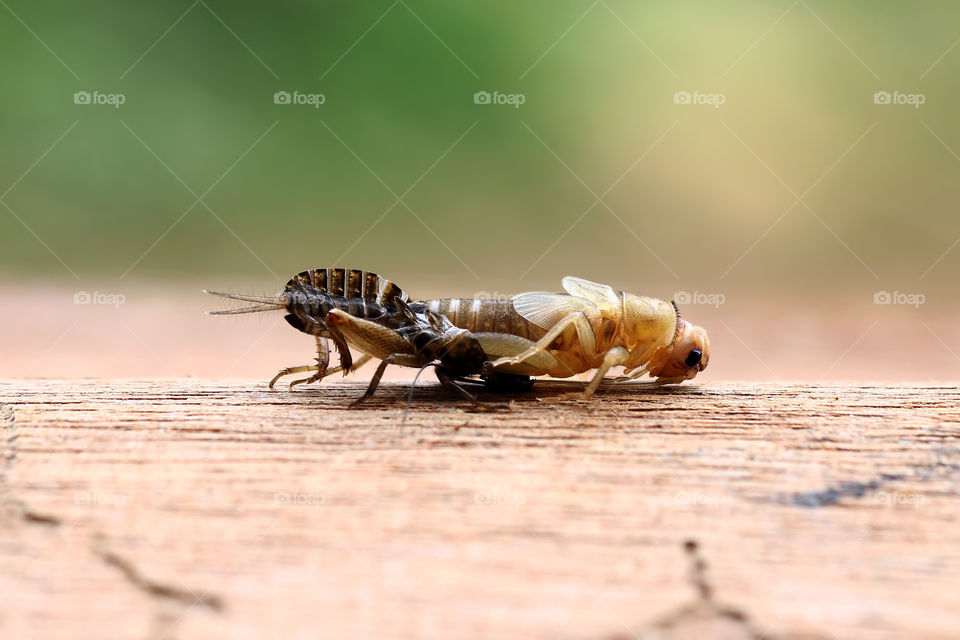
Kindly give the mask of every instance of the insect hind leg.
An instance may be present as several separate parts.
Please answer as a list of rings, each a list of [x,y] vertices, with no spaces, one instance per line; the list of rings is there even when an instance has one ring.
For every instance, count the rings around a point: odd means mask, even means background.
[[[308,384],[315,381],[320,380],[327,375],[330,354],[328,342],[326,338],[315,337],[317,349],[317,362],[316,373],[310,377],[293,381],[290,384],[291,391],[295,385],[304,383]]]
[[[287,320],[302,331],[313,335],[318,338],[322,337],[332,339],[340,357],[341,370],[347,372],[352,369],[352,357],[346,339],[338,329],[325,322],[318,320],[307,313],[303,309],[297,308],[292,315],[300,324],[295,324],[288,315]]]
[[[371,359],[371,356],[365,354],[353,362],[349,370],[344,370],[343,366],[338,366],[325,370],[322,374],[318,373],[308,378],[295,380],[290,383],[290,389],[299,384],[307,384],[318,381],[337,373],[343,371],[345,375],[358,369]],[[318,367],[309,365],[305,367],[296,367],[291,373],[318,369]]]
[[[274,390],[274,385],[283,376],[312,371],[316,372],[312,376],[292,381],[289,386],[290,389],[299,384],[308,384],[342,371],[346,374],[357,369],[372,358],[368,355],[364,355],[354,362],[350,359],[349,369],[345,369],[341,358],[341,366],[329,368],[329,361],[330,351],[327,339],[316,336],[317,354],[317,365],[303,365],[281,369],[270,381],[268,385],[270,390]]]
[[[312,377],[296,380],[290,383],[290,390],[297,384],[307,383],[319,380],[328,375],[329,355],[329,346],[327,340],[319,336],[315,336],[317,350],[316,365],[305,365],[285,368],[279,371],[270,382],[268,386],[270,390],[274,390],[274,386],[279,378],[288,375],[310,371],[317,372]]]
[[[319,365],[300,365],[302,366],[289,367],[281,369],[268,383],[268,387],[271,391],[275,391],[275,384],[280,378],[289,375],[311,371],[319,371]],[[294,384],[300,381],[295,381],[289,386],[292,388]]]

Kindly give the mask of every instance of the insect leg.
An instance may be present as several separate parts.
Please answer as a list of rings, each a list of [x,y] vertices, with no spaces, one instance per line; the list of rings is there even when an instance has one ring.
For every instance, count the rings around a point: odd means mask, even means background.
[[[349,370],[344,370],[342,366],[338,366],[327,370],[321,376],[319,373],[306,379],[296,380],[290,383],[290,388],[292,389],[294,385],[322,380],[323,378],[328,377],[336,373],[343,371],[345,375],[357,370],[372,358],[370,355],[364,354],[354,362]]]
[[[480,332],[473,334],[482,347],[488,358],[492,360],[490,368],[496,368],[496,364],[500,359],[507,358],[526,352],[535,346],[534,342],[524,338],[510,334],[494,332]],[[557,358],[548,351],[544,350],[534,355],[524,359],[522,363],[514,365],[503,365],[497,370],[507,375],[513,374],[520,375],[540,375],[545,374],[556,368],[559,364]]]
[[[303,323],[305,332],[318,336],[328,337],[334,342],[340,357],[341,370],[348,371],[352,368],[352,355],[345,339],[336,329],[306,313],[303,309],[298,307],[293,310],[294,315]]]
[[[316,373],[310,377],[292,381],[289,386],[291,390],[296,384],[308,384],[315,381],[320,380],[326,376],[329,364],[329,347],[327,339],[315,336],[317,351],[317,362]]]
[[[588,399],[592,397],[607,372],[611,367],[623,364],[629,361],[630,357],[630,352],[623,347],[618,346],[610,349],[604,356],[604,360],[598,368],[595,375],[587,386],[584,392],[584,399]]]
[[[519,364],[547,350],[551,344],[571,326],[575,327],[583,353],[589,357],[596,354],[596,338],[585,314],[579,310],[570,313],[554,325],[548,332],[529,348],[514,356],[500,358],[492,362],[493,367]]]
[[[289,367],[282,369],[272,378],[268,384],[269,389],[273,392],[275,383],[283,376],[310,371],[316,371],[319,369],[318,365],[301,365],[303,366]]]
[[[648,367],[644,366],[634,370],[625,372],[625,375],[615,377],[607,380],[612,383],[617,383],[631,381],[641,377],[649,372]]]
[[[322,378],[329,365],[329,354],[330,356],[329,345],[327,339],[316,337],[315,338],[317,349],[317,361],[320,368],[320,378]]]
[[[332,340],[338,351],[340,358],[340,367],[345,376],[353,367],[353,363],[352,356],[347,341],[337,326],[332,326],[328,324],[327,328]]]
[[[391,354],[383,358],[363,395],[348,405],[352,408],[360,404],[370,398],[375,392],[387,366],[391,364],[396,364],[405,366],[418,367],[426,364],[421,357],[413,354],[399,353],[395,354]]]
[[[280,377],[291,374],[309,371],[316,371],[316,374],[310,377],[294,381],[290,383],[290,390],[295,384],[307,383],[319,380],[325,377],[329,363],[329,347],[326,339],[315,334],[315,339],[317,351],[316,365],[306,365],[295,367],[286,368],[279,371],[269,383],[269,389],[274,391],[274,386],[276,382]]]
[[[457,383],[451,375],[441,366],[436,366],[436,375],[442,386],[452,390],[462,397],[468,400],[475,406],[484,410],[491,410],[493,408],[481,402]]]
[[[414,350],[409,341],[396,331],[371,321],[353,316],[341,310],[333,309],[326,315],[326,325],[360,350],[382,360],[392,355],[413,354]]]
[[[322,375],[319,374],[319,365],[301,365],[303,366],[290,367],[280,370],[269,383],[270,390],[274,390],[275,383],[283,376],[311,371],[317,371],[318,373],[308,378],[293,381],[290,385],[291,390],[295,384],[307,383],[317,381],[344,370],[342,366],[338,366],[325,369]],[[351,369],[345,373],[349,373],[358,369],[371,359],[371,356],[364,354],[352,363]]]

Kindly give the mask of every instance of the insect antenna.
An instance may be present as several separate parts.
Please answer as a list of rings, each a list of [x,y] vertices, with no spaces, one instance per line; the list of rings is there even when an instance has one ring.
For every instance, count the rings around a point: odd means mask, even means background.
[[[414,390],[417,382],[421,374],[428,368],[432,366],[438,366],[437,363],[429,363],[420,368],[411,384],[409,392],[400,427],[400,435],[402,435],[402,431],[406,421],[412,401]]]
[[[212,311],[204,312],[210,315],[230,315],[252,313],[284,309],[287,303],[286,295],[282,294],[271,296],[257,296],[204,290],[204,293],[230,299],[258,303],[257,306],[246,307],[230,310]]]

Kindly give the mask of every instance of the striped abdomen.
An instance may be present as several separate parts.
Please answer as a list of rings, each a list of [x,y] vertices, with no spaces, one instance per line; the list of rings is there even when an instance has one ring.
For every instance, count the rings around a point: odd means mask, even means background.
[[[407,296],[397,285],[373,273],[359,270],[337,268],[331,269],[319,268],[299,273],[287,282],[284,293],[287,322],[299,330],[316,336],[327,336],[327,329],[324,320],[330,310],[336,308],[358,318],[385,320],[391,316],[395,316],[394,299],[406,300]]]
[[[447,317],[455,326],[475,333],[484,332],[505,333],[535,341],[545,334],[546,330],[529,322],[517,313],[511,300],[494,300],[463,298],[439,299],[423,301],[430,309]]]
[[[299,273],[288,281],[285,287],[286,292],[302,288],[329,293],[329,294],[349,299],[356,298],[389,306],[393,298],[399,297],[406,302],[408,296],[394,283],[371,272],[353,269],[333,268],[334,269],[318,268]]]

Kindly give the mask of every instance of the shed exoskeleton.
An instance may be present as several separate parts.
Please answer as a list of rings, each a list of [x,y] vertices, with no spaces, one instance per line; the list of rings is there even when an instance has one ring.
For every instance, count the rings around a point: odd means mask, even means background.
[[[426,307],[445,316],[456,326],[470,331],[482,346],[495,371],[523,375],[546,375],[563,378],[591,370],[597,371],[585,388],[584,397],[590,398],[613,366],[623,366],[624,376],[606,380],[616,382],[635,379],[649,373],[660,384],[674,384],[693,379],[709,362],[710,342],[705,330],[682,319],[674,303],[618,291],[609,286],[569,276],[561,280],[565,293],[527,292],[502,300],[459,298],[425,300]]]

